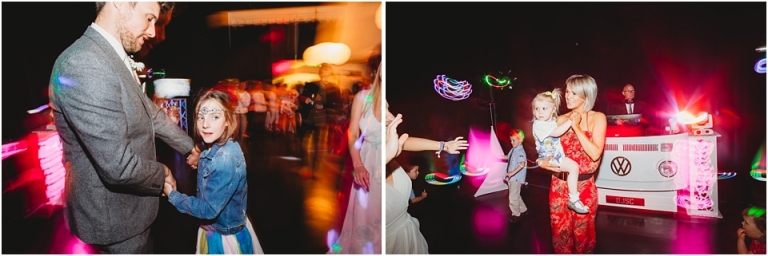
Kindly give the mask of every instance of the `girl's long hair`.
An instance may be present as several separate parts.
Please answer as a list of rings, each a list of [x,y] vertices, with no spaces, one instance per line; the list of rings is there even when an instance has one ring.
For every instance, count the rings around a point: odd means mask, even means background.
[[[197,124],[197,116],[199,113],[201,107],[207,100],[214,100],[221,104],[224,109],[224,115],[227,126],[221,137],[216,140],[213,144],[217,144],[221,145],[227,142],[231,138],[236,136],[235,132],[237,128],[237,121],[235,111],[235,105],[232,103],[237,101],[231,97],[237,97],[228,91],[220,89],[223,87],[215,87],[204,92],[198,99],[194,113],[195,115],[194,136],[195,142],[205,147],[211,145],[206,145],[199,133],[200,128]]]

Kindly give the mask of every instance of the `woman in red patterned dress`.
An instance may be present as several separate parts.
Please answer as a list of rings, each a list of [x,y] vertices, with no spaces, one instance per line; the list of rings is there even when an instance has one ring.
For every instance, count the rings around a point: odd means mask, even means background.
[[[565,96],[567,108],[571,111],[557,117],[557,124],[561,125],[569,119],[572,120],[572,126],[560,139],[565,155],[579,164],[578,190],[580,199],[590,210],[588,214],[578,214],[568,209],[567,204],[569,198],[566,182],[566,172],[562,172],[557,165],[548,164],[550,159],[537,159],[536,162],[540,167],[554,172],[551,182],[549,199],[554,252],[560,254],[572,254],[593,253],[596,242],[595,223],[598,201],[597,189],[594,174],[600,162],[605,142],[606,118],[603,113],[592,110],[597,94],[597,86],[594,79],[587,75],[578,74],[570,77],[566,80],[566,87]]]

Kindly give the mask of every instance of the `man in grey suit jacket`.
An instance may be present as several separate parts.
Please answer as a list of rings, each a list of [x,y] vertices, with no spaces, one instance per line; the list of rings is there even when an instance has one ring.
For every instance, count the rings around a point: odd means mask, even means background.
[[[65,191],[66,203],[66,213],[71,231],[83,241],[96,246],[104,253],[134,254],[152,252],[152,245],[149,229],[156,217],[164,183],[171,183],[175,188],[175,180],[168,167],[156,161],[155,137],[160,138],[177,151],[191,154],[195,162],[200,153],[194,148],[194,142],[184,131],[168,120],[167,116],[142,92],[135,72],[127,55],[139,51],[145,41],[154,36],[154,24],[161,13],[170,9],[173,5],[155,2],[101,2],[96,4],[97,18],[80,38],[64,51],[55,62],[50,82],[51,104],[54,110],[55,123],[62,140],[65,164],[67,171]]]

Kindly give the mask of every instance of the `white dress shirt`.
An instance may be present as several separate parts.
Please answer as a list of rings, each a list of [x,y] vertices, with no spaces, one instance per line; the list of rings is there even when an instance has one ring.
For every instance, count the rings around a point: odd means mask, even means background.
[[[134,76],[139,84],[140,81],[136,72],[131,65],[130,58],[126,52],[122,45],[115,37],[110,34],[105,30],[95,23],[92,23],[91,26],[93,28],[107,40],[113,48],[124,63],[128,69]]]

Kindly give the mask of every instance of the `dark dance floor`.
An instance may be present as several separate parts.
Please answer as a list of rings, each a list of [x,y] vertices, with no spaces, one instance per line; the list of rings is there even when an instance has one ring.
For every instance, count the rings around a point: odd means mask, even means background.
[[[506,190],[485,195],[475,198],[471,178],[466,177],[457,183],[449,185],[429,185],[423,179],[424,172],[415,182],[416,192],[425,188],[429,196],[424,200],[412,205],[409,210],[412,215],[420,220],[420,228],[428,243],[430,254],[553,254],[548,203],[549,175],[537,169],[531,169],[527,176],[528,185],[523,188],[521,193],[530,213],[519,222],[511,224],[507,221],[510,214]],[[651,212],[599,206],[596,223],[597,241],[595,253],[620,254],[736,254],[736,232],[742,220],[740,213],[749,203],[744,193],[751,193],[743,184],[748,183],[763,189],[751,192],[761,193],[764,202],[765,185],[760,181],[752,180],[749,176],[742,179],[719,180],[720,211],[723,219],[690,217],[681,210],[677,213]]]
[[[271,135],[262,137],[255,136],[246,142],[249,186],[249,204],[248,211],[264,251],[271,254],[322,254],[328,251],[328,237],[339,229],[351,180],[349,175],[340,171],[347,158],[345,153],[333,154],[328,146],[319,147],[319,163],[314,179],[310,168],[302,166],[301,158],[308,159],[298,140],[294,136]],[[425,171],[414,183],[415,191],[426,190],[429,195],[425,200],[411,206],[410,213],[420,220],[422,232],[429,243],[430,254],[553,254],[547,194],[550,176],[537,169],[530,169],[528,173],[528,184],[521,192],[530,212],[522,221],[512,224],[508,223],[507,191],[502,191],[475,198],[472,178],[466,177],[456,184],[439,186],[426,184],[424,179]],[[628,254],[736,254],[736,231],[740,226],[742,209],[752,204],[765,204],[765,183],[744,175],[719,181],[719,208],[723,219],[690,217],[683,210],[676,213],[649,212],[599,206],[597,218],[597,245],[594,253]],[[24,178],[14,171],[18,170],[19,155],[3,160],[2,235],[2,254],[47,254],[92,253],[93,249],[78,242],[65,227],[61,206],[38,206],[38,194],[46,188],[39,178]],[[179,213],[162,199],[160,212],[152,228],[155,252],[161,254],[190,254],[195,252],[197,222],[195,218]],[[161,149],[163,162],[174,167],[180,192],[191,194],[195,188],[195,171],[189,169],[180,157]]]
[[[327,236],[331,230],[339,230],[351,180],[340,171],[347,159],[346,153],[332,154],[330,146],[321,146],[318,164],[313,179],[311,168],[302,167],[303,150],[295,135],[253,136],[247,139],[245,151],[247,164],[249,188],[248,211],[258,238],[265,252],[271,254],[319,254],[328,252]],[[13,157],[3,160],[4,180],[2,234],[2,254],[45,254],[94,253],[93,249],[81,243],[65,228],[62,206],[44,206],[36,209],[30,209],[32,196],[46,188],[38,182],[28,182],[23,186],[6,191],[6,184],[12,183],[10,177],[16,166],[15,161],[21,161]],[[160,254],[194,254],[198,223],[195,218],[178,212],[165,200],[161,200],[160,212],[152,228],[154,252]],[[187,166],[182,155],[170,154],[160,145],[161,160],[174,170],[179,192],[194,195],[197,172]],[[311,147],[307,152],[316,152]]]

